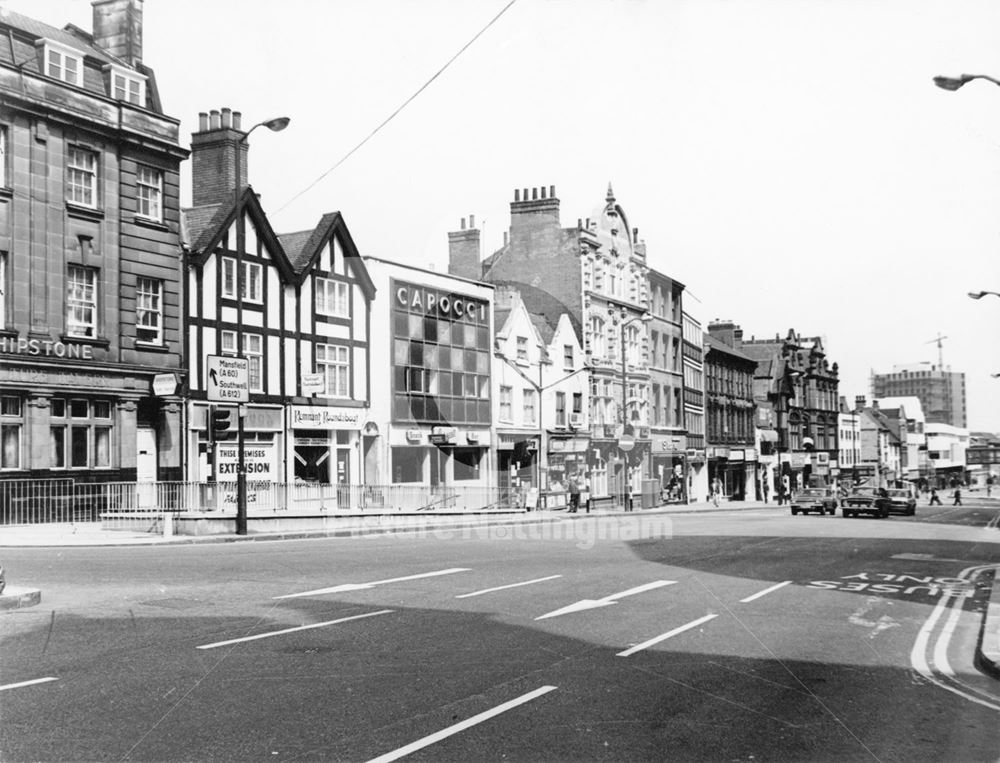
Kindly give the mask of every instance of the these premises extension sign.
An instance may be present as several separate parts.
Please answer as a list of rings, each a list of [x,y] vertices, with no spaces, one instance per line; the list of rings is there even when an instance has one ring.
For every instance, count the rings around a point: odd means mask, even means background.
[[[207,401],[214,402],[244,403],[249,401],[249,359],[240,357],[207,355],[207,374],[206,385]]]

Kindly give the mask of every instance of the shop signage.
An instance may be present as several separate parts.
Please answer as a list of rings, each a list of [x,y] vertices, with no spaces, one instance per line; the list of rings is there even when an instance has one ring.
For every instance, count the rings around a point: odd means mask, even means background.
[[[325,377],[323,373],[303,373],[301,377],[301,392],[304,396],[314,394],[319,394],[325,392]]]
[[[800,469],[804,467],[807,459],[807,454],[803,453],[791,453],[790,458],[791,468]]]
[[[0,353],[4,353],[89,360],[93,360],[93,346],[89,344],[71,343],[49,340],[7,337],[0,337]]]
[[[361,428],[362,409],[331,406],[315,406],[293,405],[291,409],[291,421],[293,427],[338,430],[357,430]]]
[[[407,442],[413,443],[417,443],[421,442],[422,434],[420,430],[406,430],[406,438]]]
[[[752,448],[744,450],[745,456],[746,461],[756,461],[758,458],[758,453],[756,448]]]
[[[206,388],[208,402],[249,402],[249,359],[241,357],[207,355],[207,381]]]
[[[466,438],[469,443],[478,443],[480,440],[480,432],[466,432]]]
[[[814,462],[818,465],[828,465],[830,461],[829,454],[824,452],[819,452],[814,454]]]
[[[455,320],[465,319],[474,323],[488,324],[489,310],[487,301],[463,295],[398,281],[394,281],[396,305],[408,310]]]
[[[157,374],[153,377],[152,386],[153,395],[160,397],[172,395],[176,392],[177,380],[175,373],[162,373]]]
[[[453,427],[433,426],[429,439],[431,443],[440,444],[454,443],[457,438],[457,429]]]
[[[247,506],[265,505],[269,498],[270,483],[278,481],[278,470],[277,449],[274,442],[247,442],[244,451],[244,469],[247,476]],[[237,442],[221,442],[217,445],[216,464],[216,479],[221,483],[219,500],[222,508],[235,508],[237,503],[236,481],[238,476],[239,451]]]
[[[728,460],[733,461],[744,461],[744,450],[739,450],[731,449],[728,456]]]

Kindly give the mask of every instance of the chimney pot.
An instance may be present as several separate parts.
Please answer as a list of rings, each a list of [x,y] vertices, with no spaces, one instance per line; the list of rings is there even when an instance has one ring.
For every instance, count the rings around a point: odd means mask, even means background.
[[[221,111],[221,128],[230,128],[232,125],[232,110],[228,107],[223,107]]]
[[[578,230],[582,228],[582,222],[583,224],[582,218],[578,218],[578,224],[577,222]]]
[[[460,230],[465,230],[466,228],[466,221],[464,217],[463,216],[460,220]]]
[[[528,201],[529,199],[528,189],[524,187],[522,197],[523,195],[523,201]]]
[[[474,215],[470,214],[469,219],[469,228],[474,230],[475,226],[475,220]]]
[[[533,186],[532,191],[532,200],[537,200],[538,198],[538,188]]]
[[[199,112],[199,131],[203,132],[208,130],[208,114],[205,112]]]
[[[543,187],[541,187],[541,199],[546,199],[546,189],[543,185]]]
[[[550,198],[555,198],[556,194],[555,187],[555,185],[551,185],[550,188]]]
[[[503,235],[503,246],[507,248],[508,242],[508,232],[504,230]]]
[[[514,201],[516,202],[520,201],[520,190],[515,188],[514,193]]]
[[[232,125],[233,129],[237,130],[241,130],[241,112],[237,111],[232,111]]]
[[[220,112],[217,110],[211,110],[210,113],[210,126],[209,124],[211,130],[218,130],[220,127]]]

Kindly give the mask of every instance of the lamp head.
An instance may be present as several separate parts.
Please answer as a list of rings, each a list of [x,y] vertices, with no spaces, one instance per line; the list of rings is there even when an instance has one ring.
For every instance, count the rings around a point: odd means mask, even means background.
[[[968,292],[968,295],[970,298],[978,300],[985,296],[988,293],[984,291],[977,292]]]
[[[935,85],[940,88],[950,91],[955,91],[959,89],[972,78],[968,75],[962,75],[960,78],[956,78],[941,76],[935,76],[933,79]]]
[[[282,116],[282,117],[275,118],[262,122],[261,124],[269,129],[269,130],[277,132],[281,131],[287,127],[290,122],[290,118]]]

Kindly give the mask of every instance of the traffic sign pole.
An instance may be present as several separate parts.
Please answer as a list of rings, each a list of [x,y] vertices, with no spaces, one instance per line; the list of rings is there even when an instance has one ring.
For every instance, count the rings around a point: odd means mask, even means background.
[[[244,419],[246,411],[245,405],[240,404],[238,408],[238,452],[237,475],[237,502],[236,535],[247,535],[247,491],[244,438]]]

